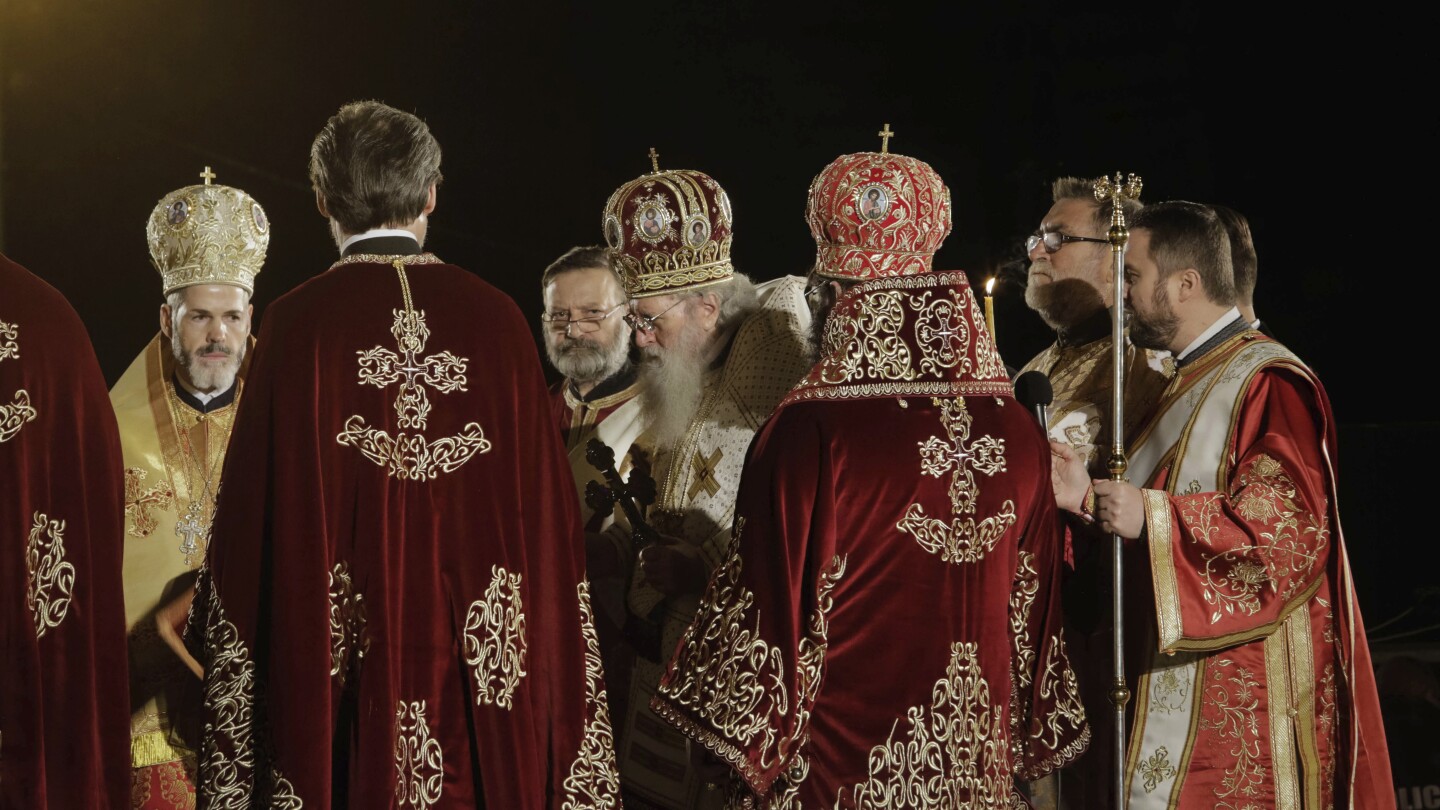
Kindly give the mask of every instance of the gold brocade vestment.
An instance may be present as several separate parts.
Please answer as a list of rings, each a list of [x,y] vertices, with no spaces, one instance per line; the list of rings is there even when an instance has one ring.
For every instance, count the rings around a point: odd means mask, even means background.
[[[201,414],[174,394],[174,362],[168,339],[158,334],[132,363],[109,393],[119,426],[124,463],[125,501],[125,548],[123,574],[130,666],[132,767],[138,770],[170,763],[184,763],[186,772],[193,770],[194,751],[199,742],[201,683],[159,635],[155,612],[190,587],[203,560],[220,473],[244,382],[238,374],[233,402]]]

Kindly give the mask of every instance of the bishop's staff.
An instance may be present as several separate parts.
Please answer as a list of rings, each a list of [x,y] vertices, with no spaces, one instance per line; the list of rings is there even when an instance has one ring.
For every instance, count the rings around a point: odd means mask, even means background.
[[[1112,330],[1113,380],[1111,432],[1112,444],[1107,468],[1112,481],[1123,481],[1128,467],[1124,431],[1124,394],[1126,350],[1124,328],[1124,264],[1129,235],[1122,204],[1126,200],[1139,199],[1143,180],[1132,173],[1123,180],[1118,171],[1112,179],[1103,177],[1095,181],[1094,194],[1098,201],[1112,203],[1112,221],[1108,234],[1113,261]],[[1116,809],[1125,807],[1124,778],[1127,749],[1125,724],[1126,708],[1130,695],[1125,676],[1124,657],[1123,586],[1123,541],[1119,533],[1112,533],[1113,647],[1113,681],[1109,696],[1113,706],[1115,723],[1113,776]]]

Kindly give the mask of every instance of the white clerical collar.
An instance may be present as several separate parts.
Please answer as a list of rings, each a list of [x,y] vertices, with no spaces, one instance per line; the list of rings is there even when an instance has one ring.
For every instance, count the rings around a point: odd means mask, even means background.
[[[1257,318],[1249,325],[1254,329],[1260,329],[1261,319]]]
[[[1233,306],[1214,322],[1182,351],[1176,357],[1176,361],[1182,361],[1191,353],[1203,345],[1211,338],[1231,323],[1241,317],[1238,308]]]
[[[211,401],[227,393],[234,384],[234,382],[229,386],[224,389],[215,391],[212,393],[205,393],[192,390],[188,386],[184,388],[185,393],[196,400],[203,406],[208,406]]]
[[[344,255],[351,245],[362,240],[380,237],[405,237],[415,241],[418,247],[419,241],[412,232],[402,229],[379,228],[369,230],[361,234],[350,236],[344,240],[340,248],[340,253]]]

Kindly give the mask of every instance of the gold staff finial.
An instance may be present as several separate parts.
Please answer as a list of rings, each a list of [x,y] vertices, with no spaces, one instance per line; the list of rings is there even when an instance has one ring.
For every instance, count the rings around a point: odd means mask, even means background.
[[[648,156],[650,157],[652,164],[652,173],[659,173],[660,171],[658,164],[658,153],[653,146],[649,149]]]
[[[199,176],[204,179],[204,185],[208,186],[212,185],[211,181],[217,177],[211,170],[211,166],[205,166],[204,171]]]
[[[1101,176],[1094,183],[1094,197],[1102,203],[1108,200],[1112,202],[1112,228],[1118,227],[1123,229],[1125,225],[1124,215],[1121,202],[1125,200],[1138,200],[1141,194],[1143,183],[1142,178],[1132,173],[1122,179],[1122,173],[1116,172],[1113,179]]]
[[[890,129],[890,125],[886,122],[881,131],[876,133],[880,137],[882,138],[882,154],[888,154],[888,140],[896,134],[896,133]]]

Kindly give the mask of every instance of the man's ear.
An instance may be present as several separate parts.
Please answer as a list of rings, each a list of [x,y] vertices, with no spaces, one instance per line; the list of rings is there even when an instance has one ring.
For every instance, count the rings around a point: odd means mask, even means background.
[[[319,190],[315,190],[315,195],[316,205],[319,212],[324,218],[328,219],[332,218],[327,208],[324,196]]]
[[[432,183],[429,187],[428,192],[427,201],[423,209],[422,213],[427,216],[431,214],[435,209],[437,204],[437,184]]]
[[[159,311],[160,329],[161,333],[168,339],[172,338],[172,314],[171,309],[168,303],[162,303]]]
[[[1198,271],[1193,267],[1184,269],[1175,274],[1177,285],[1177,300],[1182,303],[1190,300],[1196,296],[1205,297],[1203,282]]]
[[[716,327],[720,313],[720,300],[718,295],[711,291],[707,291],[696,300],[697,314],[707,331],[713,331]]]

